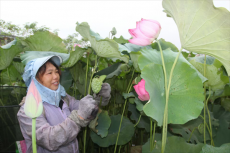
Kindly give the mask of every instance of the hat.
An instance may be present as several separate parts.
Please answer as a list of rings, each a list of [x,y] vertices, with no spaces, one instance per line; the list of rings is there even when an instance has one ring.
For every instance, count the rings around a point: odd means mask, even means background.
[[[32,60],[27,63],[24,69],[24,73],[23,73],[22,77],[25,82],[25,83],[28,87],[31,81],[32,77],[35,77],[37,72],[41,66],[45,63],[50,59],[58,66],[60,66],[63,61],[61,57],[56,55],[52,55],[54,56],[48,56],[40,58],[37,58]]]
[[[40,58],[35,59],[34,65],[33,68],[33,75],[36,76],[36,74],[40,67],[50,59],[51,60],[58,66],[60,66],[62,62],[62,58],[59,56],[54,55],[52,56],[48,56]]]

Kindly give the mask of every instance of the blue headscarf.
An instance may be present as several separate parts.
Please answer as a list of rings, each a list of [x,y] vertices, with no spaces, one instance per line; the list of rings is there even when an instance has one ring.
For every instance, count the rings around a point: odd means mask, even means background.
[[[22,77],[25,82],[25,83],[28,88],[32,80],[33,79],[37,89],[39,92],[41,96],[43,102],[46,102],[52,105],[59,106],[59,103],[61,99],[61,96],[66,96],[66,93],[64,87],[59,83],[58,89],[56,90],[52,90],[46,87],[41,84],[36,80],[36,76],[38,69],[50,59],[59,67],[62,62],[62,58],[59,56],[48,56],[40,58],[39,58],[29,61],[26,65]]]

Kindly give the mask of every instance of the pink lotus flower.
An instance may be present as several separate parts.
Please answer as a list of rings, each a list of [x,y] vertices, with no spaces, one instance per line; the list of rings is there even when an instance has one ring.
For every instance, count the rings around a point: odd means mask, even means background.
[[[81,45],[79,44],[74,44],[74,47],[79,46],[77,47],[81,47]]]
[[[42,114],[43,108],[42,100],[40,95],[37,89],[33,80],[32,80],[30,85],[26,96],[24,110],[26,115],[31,118],[36,118]]]
[[[149,93],[145,90],[145,81],[143,78],[138,84],[134,86],[134,88],[137,94],[138,94],[138,98],[142,101],[146,101],[150,99]]]
[[[132,35],[133,39],[128,40],[130,43],[142,46],[150,45],[158,36],[160,32],[161,28],[161,26],[159,22],[154,20],[141,19],[141,21],[137,22],[136,23],[136,28],[134,29],[129,29],[129,33]]]

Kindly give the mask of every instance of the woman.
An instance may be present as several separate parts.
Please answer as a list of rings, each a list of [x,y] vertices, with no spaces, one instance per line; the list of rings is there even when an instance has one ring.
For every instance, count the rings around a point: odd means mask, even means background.
[[[107,105],[111,96],[110,94],[111,88],[109,84],[103,83],[101,91],[96,95],[94,93],[94,96],[88,95],[83,98],[79,101],[72,97],[66,93],[64,88],[59,84],[60,80],[61,72],[59,67],[62,62],[61,57],[57,56],[46,56],[48,57],[38,58],[33,60],[27,63],[23,74],[23,78],[28,88],[32,79],[33,80],[41,96],[43,103],[43,112],[36,120],[36,133],[37,153],[78,153],[79,151],[77,138],[76,138],[81,128],[82,127],[86,127],[91,120],[94,119],[98,111],[98,105],[102,96],[102,105]],[[26,116],[24,109],[24,99],[22,105],[17,115],[22,133],[25,139],[26,144],[27,148],[27,153],[32,153],[32,139],[31,135],[32,127],[32,119]]]

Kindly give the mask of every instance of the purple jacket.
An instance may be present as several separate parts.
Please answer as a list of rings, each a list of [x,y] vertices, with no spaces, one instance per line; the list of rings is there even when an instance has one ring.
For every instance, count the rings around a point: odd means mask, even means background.
[[[36,120],[36,134],[37,152],[40,153],[78,153],[79,151],[77,138],[76,138],[79,132],[81,127],[74,122],[68,118],[72,110],[78,110],[79,100],[77,100],[73,97],[67,95],[69,102],[69,105],[67,105],[68,101],[62,99],[64,103],[61,110],[60,108],[45,102],[43,102],[43,112]],[[31,135],[32,129],[32,119],[27,116],[24,111],[24,103],[20,109],[17,115],[21,130],[23,136],[25,140],[27,147],[27,153],[32,153],[32,139]]]

